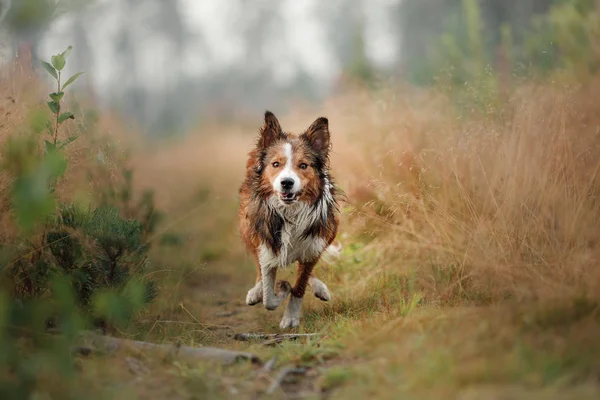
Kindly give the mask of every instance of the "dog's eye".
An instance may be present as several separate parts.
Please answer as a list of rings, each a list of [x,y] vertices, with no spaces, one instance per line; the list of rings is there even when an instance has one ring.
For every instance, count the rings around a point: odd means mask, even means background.
[[[280,163],[279,165],[279,162],[274,162],[273,161],[272,166],[275,168],[279,167]]]
[[[309,166],[305,163],[303,163],[299,165],[299,168],[304,170],[305,169]]]

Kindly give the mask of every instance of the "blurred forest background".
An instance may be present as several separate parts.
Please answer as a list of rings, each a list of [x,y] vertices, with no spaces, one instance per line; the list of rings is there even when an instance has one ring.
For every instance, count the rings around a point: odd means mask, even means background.
[[[161,1],[116,0],[2,0],[2,60],[6,63],[17,55],[32,54],[32,67],[39,68],[36,60],[70,44],[77,49],[67,70],[86,71],[86,86],[78,86],[101,104],[137,121],[151,134],[161,135],[184,131],[203,118],[231,118],[236,115],[253,115],[269,106],[280,113],[299,101],[318,102],[339,91],[349,82],[357,81],[382,86],[399,79],[426,86],[445,77],[460,86],[489,68],[509,76],[516,72],[522,75],[556,67],[559,52],[562,65],[588,57],[595,60],[597,49],[587,41],[586,31],[593,28],[589,15],[599,4],[594,0],[338,0],[323,4],[314,0],[300,2],[268,0],[252,2],[241,0],[205,1],[185,0]]]

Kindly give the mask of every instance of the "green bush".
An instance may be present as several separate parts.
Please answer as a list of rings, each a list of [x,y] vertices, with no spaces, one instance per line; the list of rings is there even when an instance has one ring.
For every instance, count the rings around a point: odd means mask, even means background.
[[[0,296],[0,399],[28,399],[40,389],[38,384],[42,379],[51,380],[53,384],[43,388],[54,398],[71,398],[77,395],[77,381],[71,378],[75,371],[71,352],[79,331],[93,326],[105,328],[128,324],[134,315],[155,298],[158,289],[156,281],[145,278],[145,272],[149,266],[148,255],[150,240],[161,215],[154,208],[152,193],[148,191],[135,203],[132,194],[132,170],[124,169],[123,183],[102,188],[96,204],[84,206],[74,201],[67,201],[57,195],[57,187],[68,167],[68,158],[65,151],[79,136],[63,137],[61,126],[76,118],[73,113],[63,110],[64,89],[75,81],[80,73],[63,82],[61,74],[71,47],[65,51],[52,57],[51,62],[42,62],[42,66],[56,80],[57,90],[50,94],[47,104],[51,114],[37,110],[33,113],[28,126],[24,126],[4,143],[2,172],[11,178],[10,211],[18,231],[1,243]]]

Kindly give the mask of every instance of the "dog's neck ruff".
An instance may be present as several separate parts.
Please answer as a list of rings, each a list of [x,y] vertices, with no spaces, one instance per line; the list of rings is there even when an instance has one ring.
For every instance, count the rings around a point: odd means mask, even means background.
[[[274,248],[265,243],[261,244],[260,257],[263,262],[273,267],[284,267],[296,261],[309,261],[317,258],[324,250],[326,246],[325,239],[313,233],[320,231],[319,227],[323,227],[327,224],[331,208],[335,206],[335,201],[331,191],[332,186],[326,177],[321,195],[315,203],[311,204],[301,201],[291,205],[283,205],[276,196],[271,196],[266,202],[268,208],[272,211],[274,216],[281,218],[282,222],[280,231],[272,233],[279,237],[278,246]]]

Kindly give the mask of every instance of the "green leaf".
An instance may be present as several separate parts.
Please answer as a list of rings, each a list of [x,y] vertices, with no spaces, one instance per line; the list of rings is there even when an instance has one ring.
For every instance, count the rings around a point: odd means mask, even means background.
[[[68,58],[67,57],[71,52],[73,47],[72,46],[68,46],[68,48],[63,52],[61,54],[64,59]]]
[[[56,71],[54,67],[48,63],[44,61],[41,61],[42,66],[46,69],[46,71],[56,79],[58,79],[58,76]]]
[[[30,117],[29,115],[30,120],[29,124],[34,133],[38,134],[42,132],[46,127],[48,122],[47,116],[47,112],[40,109],[36,109],[30,113]]]
[[[134,309],[137,310],[144,306],[144,295],[145,289],[144,285],[140,282],[135,281],[131,280],[126,283],[124,289],[123,294],[130,302]]]
[[[54,101],[51,101],[47,103],[50,110],[54,113],[59,113],[60,109],[60,104]]]
[[[68,86],[74,82],[80,75],[84,74],[84,72],[79,72],[75,74],[70,78],[66,81],[62,87],[63,90]]]
[[[62,92],[53,93],[49,94],[49,97],[54,101],[58,103],[59,102],[60,102],[64,95],[64,92],[60,91]]]
[[[76,140],[79,136],[75,135],[73,136],[72,136],[63,141],[60,141],[60,143],[59,148],[63,148],[67,145],[71,143]]]
[[[129,310],[126,309],[128,305],[116,290],[103,289],[93,293],[92,304],[94,313],[99,316],[107,319],[111,323],[119,325],[127,321],[128,313]]]
[[[50,186],[50,182],[61,176],[65,172],[67,165],[67,161],[63,154],[57,150],[52,143],[46,141],[47,152],[39,163],[31,172],[21,176],[16,180],[13,186],[13,192],[12,203],[17,221],[21,228],[29,230],[37,225],[54,212],[56,203]]]
[[[63,69],[66,63],[66,61],[64,57],[60,54],[57,55],[53,56],[52,55],[51,60],[52,65],[56,70],[60,71]]]
[[[46,170],[50,177],[55,179],[61,177],[65,172],[67,168],[67,160],[63,153],[54,146],[54,148],[49,150],[42,163],[42,167]]]
[[[44,218],[50,215],[54,210],[55,206],[55,202],[49,191],[47,176],[41,170],[32,175],[20,177],[14,184],[13,189],[13,205],[18,224],[22,229],[27,230],[31,229]]]
[[[54,128],[51,121],[47,120],[46,120],[45,124],[45,128],[48,135],[53,136],[54,134]]]
[[[45,140],[45,147],[46,153],[48,153],[52,151],[56,151],[57,149],[57,147],[51,142],[47,140]]]
[[[70,112],[63,112],[58,118],[58,123],[61,124],[68,119],[75,119],[74,115]]]
[[[54,303],[55,310],[60,321],[61,331],[63,333],[71,340],[72,340],[81,328],[81,321],[78,314],[77,303],[77,299],[69,280],[68,276],[56,275],[51,282],[51,288],[55,305]]]

